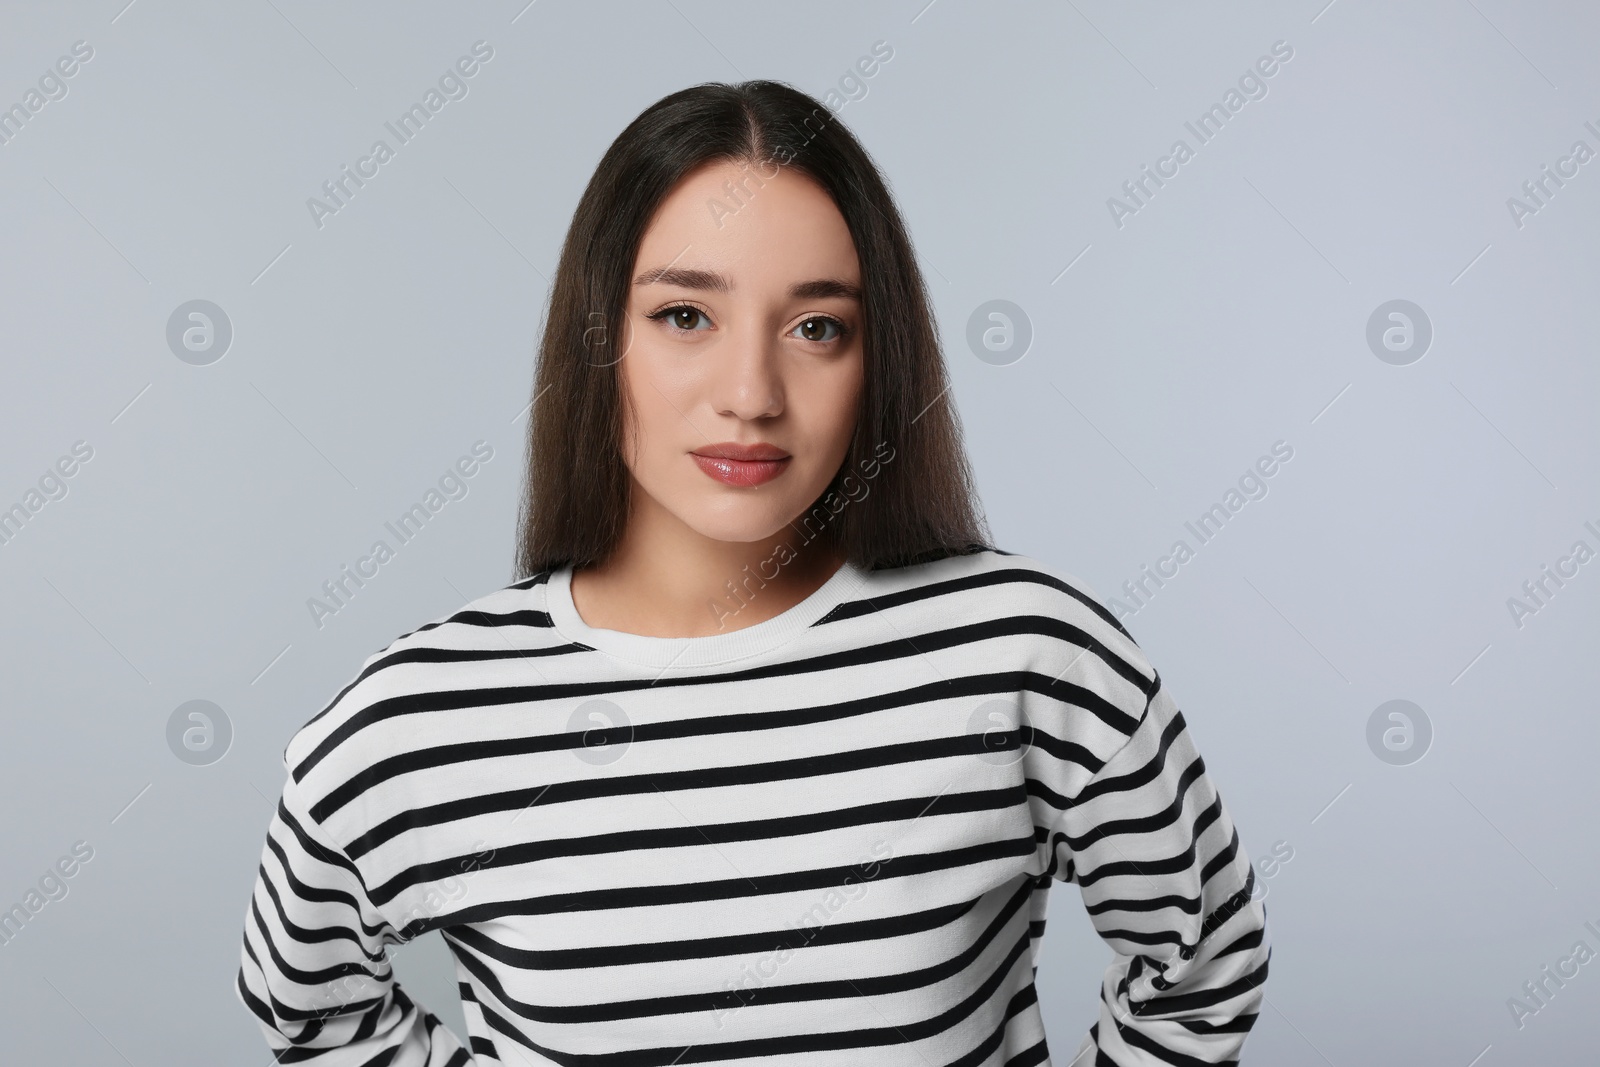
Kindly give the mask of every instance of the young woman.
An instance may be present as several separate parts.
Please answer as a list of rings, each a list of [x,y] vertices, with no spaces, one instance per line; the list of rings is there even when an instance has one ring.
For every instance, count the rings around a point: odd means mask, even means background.
[[[1080,580],[989,544],[975,499],[928,299],[898,211],[866,152],[821,103],[783,84],[697,85],[650,106],[612,143],[583,195],[561,254],[539,358],[517,581],[392,642],[286,744],[284,784],[247,918],[237,992],[284,1060],[332,1065],[1049,1064],[1033,973],[1053,882],[1075,882],[1114,957],[1074,1066],[1235,1062],[1259,1008],[1270,952],[1250,863],[1172,698],[1139,646]],[[387,948],[438,927],[455,955],[469,1035],[455,1036],[394,982]]]

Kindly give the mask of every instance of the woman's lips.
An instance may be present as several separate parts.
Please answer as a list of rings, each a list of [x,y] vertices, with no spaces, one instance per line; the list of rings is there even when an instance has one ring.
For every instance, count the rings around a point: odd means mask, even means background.
[[[770,481],[786,469],[792,458],[788,456],[774,459],[744,460],[690,453],[691,458],[709,476],[729,485],[744,487],[752,487]]]
[[[709,476],[729,485],[741,487],[753,487],[771,480],[785,470],[792,457],[778,446],[764,442],[743,443],[727,441],[702,446],[690,453],[697,465]]]

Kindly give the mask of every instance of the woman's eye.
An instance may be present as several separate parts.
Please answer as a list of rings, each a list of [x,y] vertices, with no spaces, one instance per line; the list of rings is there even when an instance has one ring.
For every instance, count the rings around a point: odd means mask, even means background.
[[[698,309],[688,305],[679,305],[662,309],[647,316],[653,320],[666,320],[669,325],[684,332],[694,332],[696,328],[694,324],[699,319],[705,319],[709,325],[709,319]]]
[[[842,326],[838,321],[827,317],[814,317],[806,320],[797,326],[796,330],[801,332],[802,339],[819,342],[828,342],[839,339],[844,333]],[[833,332],[831,336],[825,335],[830,327]],[[820,337],[816,334],[825,334]]]

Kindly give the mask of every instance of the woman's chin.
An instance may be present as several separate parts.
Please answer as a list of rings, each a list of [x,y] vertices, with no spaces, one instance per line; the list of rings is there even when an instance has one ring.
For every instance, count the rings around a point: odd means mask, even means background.
[[[764,503],[759,507],[745,505],[701,510],[691,515],[680,514],[691,528],[703,536],[713,540],[746,544],[767,541],[782,534],[790,525],[795,516]]]

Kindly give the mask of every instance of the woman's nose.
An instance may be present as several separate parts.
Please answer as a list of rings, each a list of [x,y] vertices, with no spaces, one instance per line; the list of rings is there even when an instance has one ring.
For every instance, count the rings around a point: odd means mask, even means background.
[[[775,415],[782,410],[783,396],[780,355],[776,341],[758,334],[753,330],[741,330],[728,337],[714,371],[712,398],[718,410],[748,420]]]

